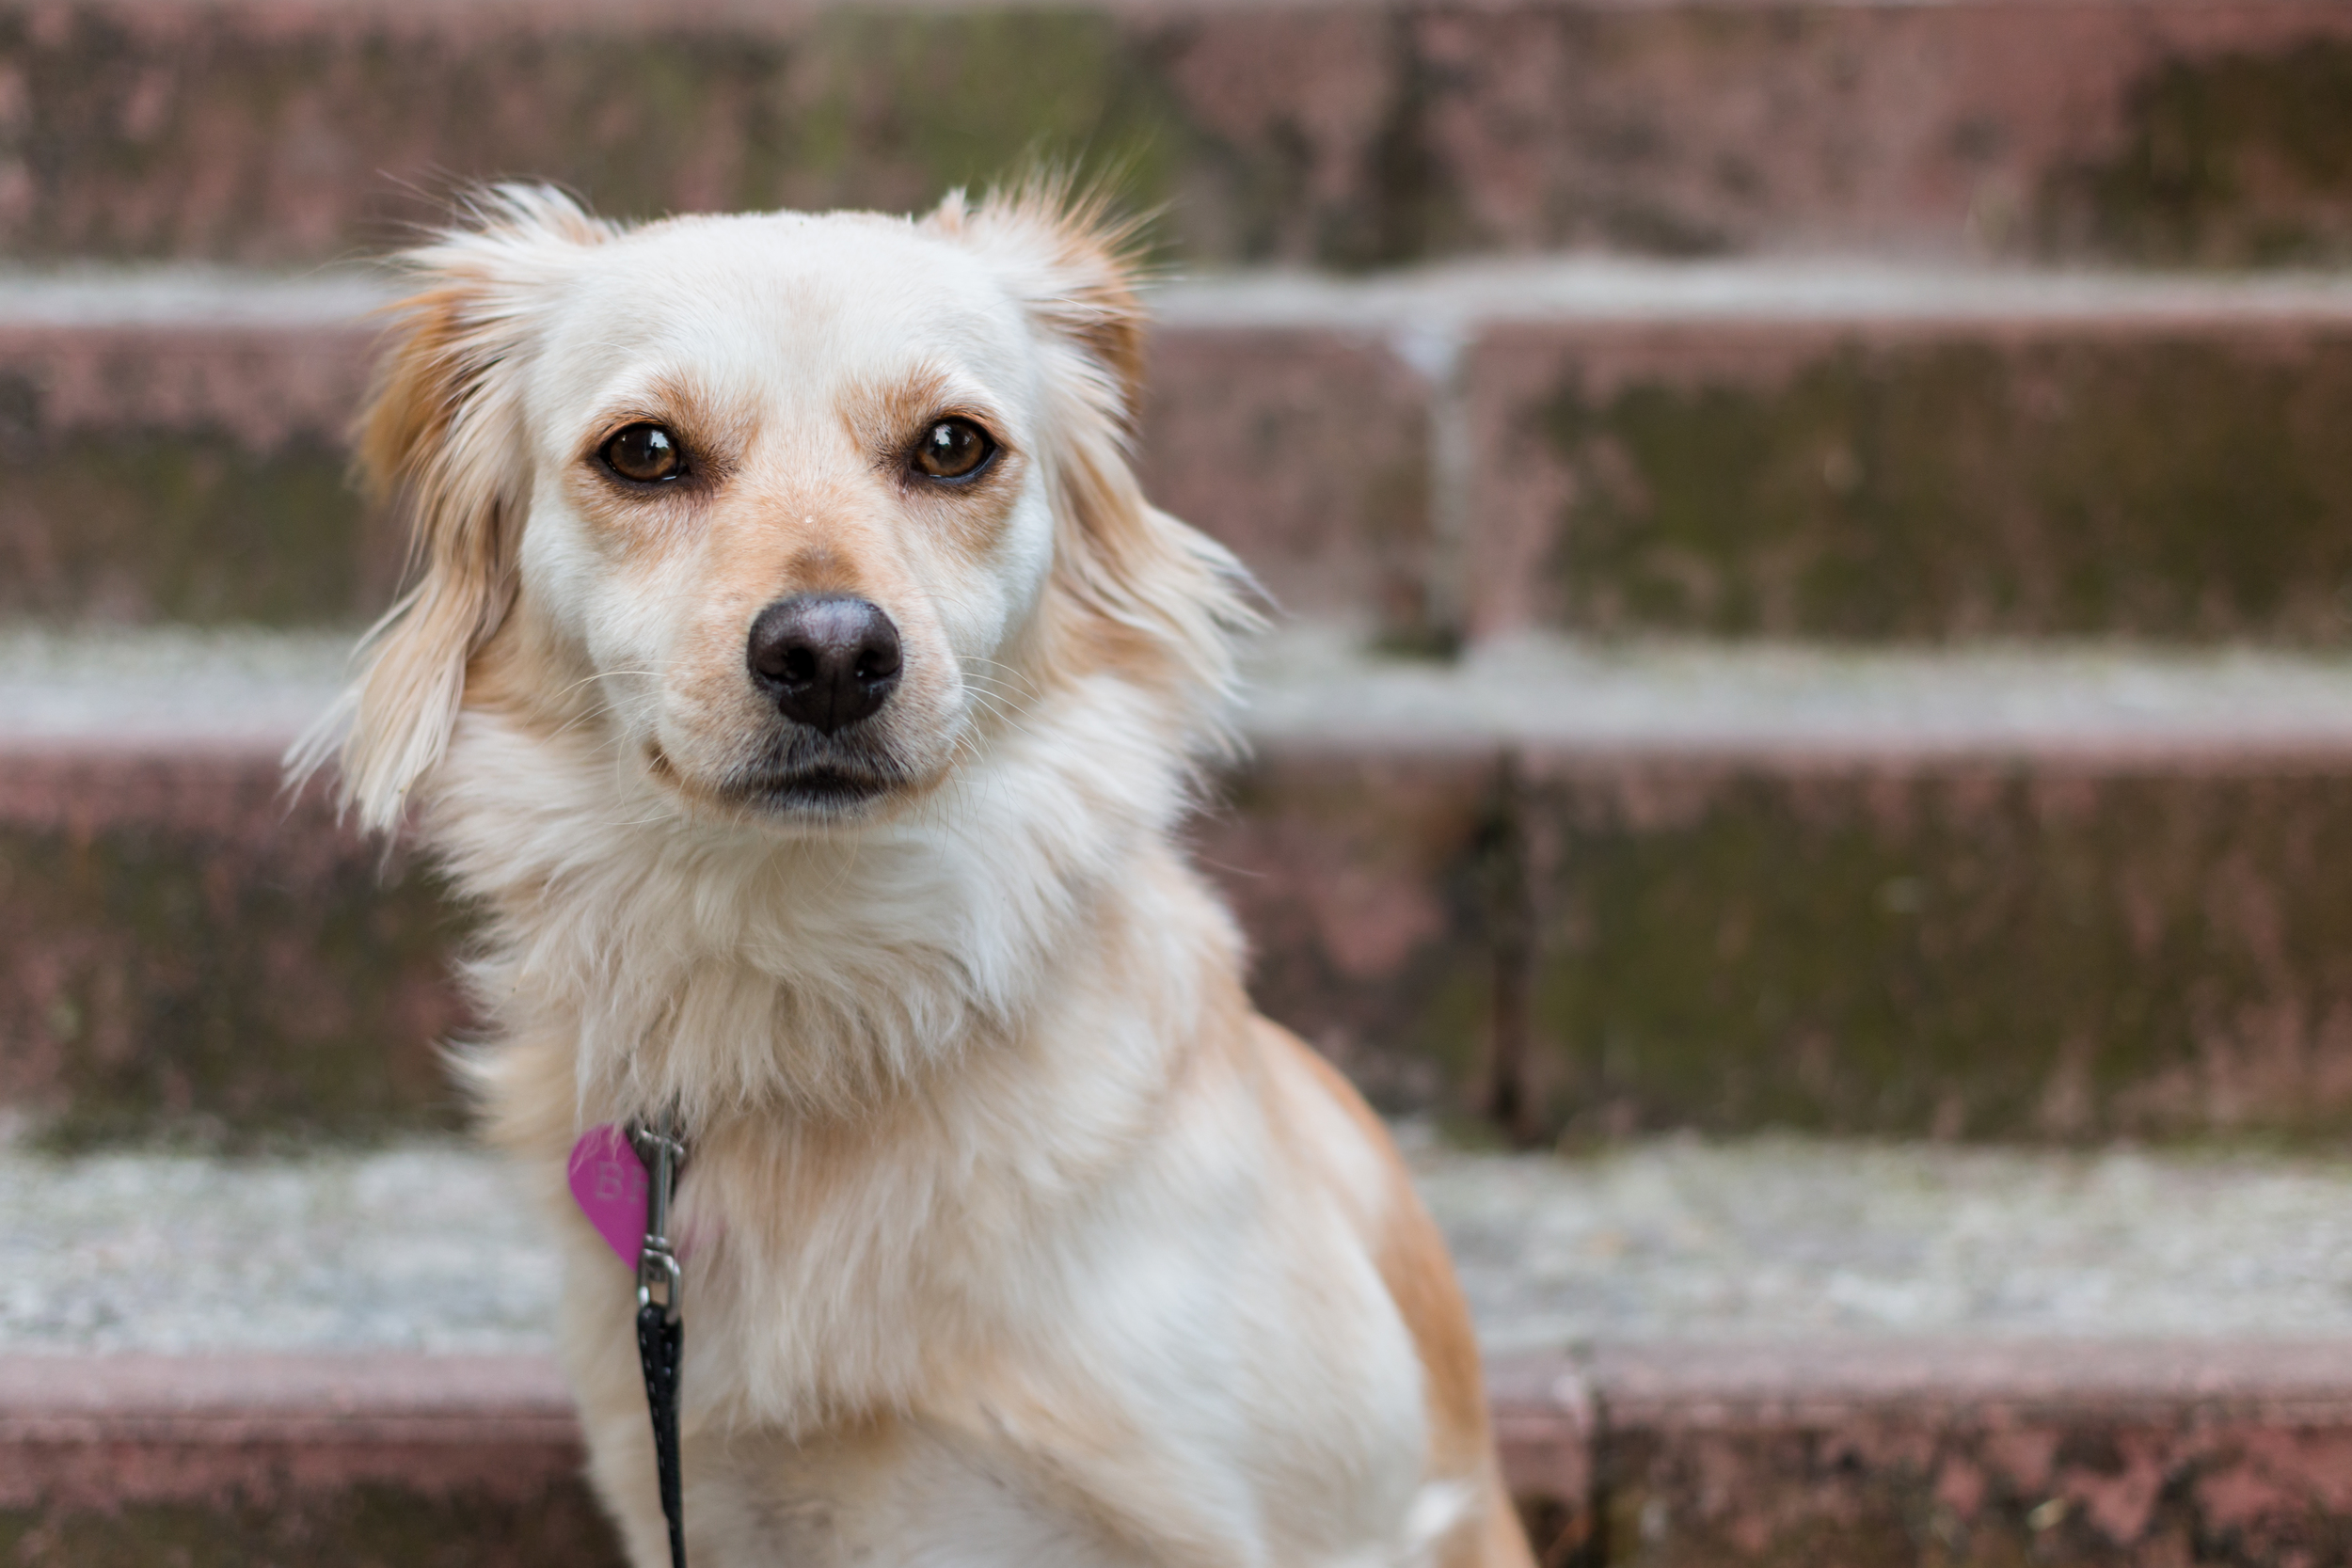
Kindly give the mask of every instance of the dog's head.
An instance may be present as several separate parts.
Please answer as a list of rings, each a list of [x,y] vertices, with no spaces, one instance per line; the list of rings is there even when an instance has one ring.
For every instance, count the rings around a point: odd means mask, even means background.
[[[484,198],[475,222],[410,255],[423,285],[406,303],[363,426],[362,466],[412,508],[419,563],[415,584],[380,627],[342,715],[343,791],[370,827],[395,827],[411,786],[438,762],[465,703],[494,700],[552,729],[594,734],[680,815],[816,829],[883,816],[937,786],[987,732],[1057,686],[1110,672],[1160,695],[1176,727],[1198,732],[1229,675],[1237,570],[1220,547],[1146,504],[1125,462],[1143,325],[1120,230],[1046,189],[946,203],[919,222],[852,214],[687,217],[628,230],[596,220],[551,191],[508,186]]]

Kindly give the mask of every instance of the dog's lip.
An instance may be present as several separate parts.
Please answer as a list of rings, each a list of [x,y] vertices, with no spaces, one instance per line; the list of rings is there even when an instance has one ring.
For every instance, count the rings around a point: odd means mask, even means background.
[[[679,768],[659,742],[649,742],[645,749],[647,768],[659,782],[710,807],[760,809],[825,814],[853,808],[898,789],[903,781],[885,770],[827,763],[795,768],[769,768],[747,771],[716,783],[699,783]]]
[[[789,769],[769,770],[733,782],[731,791],[749,803],[788,809],[835,809],[861,804],[892,791],[899,781],[876,770],[830,765],[820,765]]]

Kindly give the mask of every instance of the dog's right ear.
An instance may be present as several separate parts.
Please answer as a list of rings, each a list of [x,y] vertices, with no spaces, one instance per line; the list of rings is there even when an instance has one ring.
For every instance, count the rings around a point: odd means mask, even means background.
[[[333,707],[287,754],[289,777],[296,785],[339,755],[339,802],[371,831],[393,832],[404,818],[409,790],[443,755],[461,703],[469,660],[503,621],[513,601],[520,527],[531,498],[522,390],[536,318],[582,250],[617,232],[551,187],[504,184],[480,194],[468,204],[469,221],[401,258],[422,287],[392,309],[395,323],[359,425],[357,464],[373,499],[403,505],[410,518],[409,586],[363,641],[361,672]]]

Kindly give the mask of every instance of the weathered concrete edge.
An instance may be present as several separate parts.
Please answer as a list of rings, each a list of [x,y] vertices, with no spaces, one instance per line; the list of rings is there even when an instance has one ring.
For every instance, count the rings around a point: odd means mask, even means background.
[[[1688,261],[1578,254],[1438,262],[1352,277],[1280,267],[1205,270],[1153,283],[1145,295],[1157,327],[1175,333],[1295,330],[1381,337],[1402,334],[1408,364],[1426,362],[1422,334],[1545,324],[1894,325],[1959,328],[1988,324],[2057,330],[2119,327],[2218,330],[2240,325],[2352,325],[2352,277],[2328,271],[2248,274],[1913,263],[1840,256]],[[364,348],[387,324],[383,313],[407,292],[388,263],[343,263],[284,273],[205,263],[165,262],[33,270],[0,266],[0,330],[30,345],[51,335],[157,333],[161,347],[187,334],[254,340],[303,339],[323,348]]]
[[[1848,1420],[1899,1415],[1920,1422],[1961,1412],[1979,1421],[1994,1410],[2012,1419],[2170,1422],[2195,1418],[2297,1427],[2352,1425],[2352,1340],[2114,1340],[1927,1338],[1632,1343],[1596,1347],[1580,1364],[1606,1427],[1730,1431],[1836,1426]]]
[[[528,1492],[578,1468],[581,1449],[569,1393],[554,1362],[545,1357],[370,1353],[342,1355],[23,1355],[0,1358],[0,1507],[202,1502],[232,1494],[325,1490],[364,1482],[389,1482],[432,1492],[492,1481],[497,1489]],[[1491,1385],[1506,1474],[1516,1492],[1580,1504],[1591,1482],[1592,1403],[1574,1367],[1558,1359],[1499,1364]],[[480,1467],[479,1457],[491,1449],[501,1455],[494,1466]]]
[[[1366,653],[1356,626],[1302,619],[1249,647],[1237,726],[1252,744],[1279,754],[1352,753],[1464,758],[1516,752],[1540,766],[1608,766],[1620,761],[1747,763],[1770,768],[1991,760],[2201,771],[2242,767],[2337,768],[2352,756],[2352,657],[2224,647],[2197,653],[2117,643],[2071,641],[1869,652],[1782,641],[1598,643],[1525,633],[1441,664]],[[198,755],[265,766],[332,705],[344,675],[349,635],[121,629],[54,633],[0,630],[0,754],[24,760],[119,760]],[[145,672],[171,668],[174,681],[159,686]]]
[[[0,1357],[0,1507],[112,1507],[143,1503],[204,1502],[328,1492],[372,1483],[437,1494],[461,1490],[526,1497],[579,1472],[580,1443],[568,1392],[553,1363],[538,1356],[381,1355],[85,1355]]]

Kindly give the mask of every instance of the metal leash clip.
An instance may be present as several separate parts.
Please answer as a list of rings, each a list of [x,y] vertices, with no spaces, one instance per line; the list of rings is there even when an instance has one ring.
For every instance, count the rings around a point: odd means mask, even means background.
[[[631,1123],[628,1135],[648,1173],[647,1214],[638,1267],[638,1301],[641,1307],[659,1303],[664,1307],[667,1322],[678,1322],[682,1304],[682,1271],[668,1235],[670,1209],[678,1173],[684,1163],[686,1150],[673,1118],[665,1116],[658,1126]]]
[[[637,1273],[637,1336],[654,1439],[660,1496],[666,1524],[673,1568],[686,1568],[678,1404],[682,1343],[682,1271],[667,1233],[674,1189],[687,1153],[675,1114],[665,1114],[657,1125],[631,1123],[627,1133],[649,1174],[645,1225]]]

